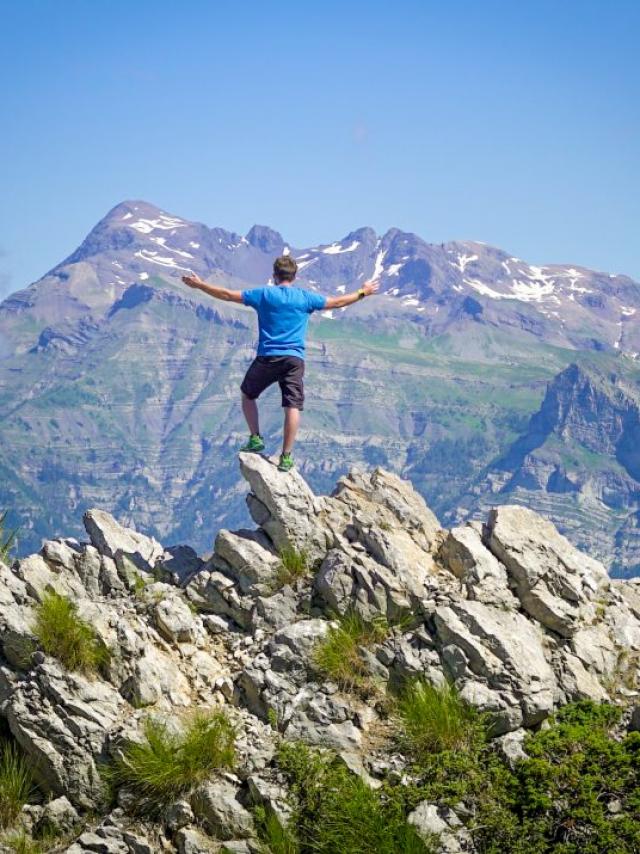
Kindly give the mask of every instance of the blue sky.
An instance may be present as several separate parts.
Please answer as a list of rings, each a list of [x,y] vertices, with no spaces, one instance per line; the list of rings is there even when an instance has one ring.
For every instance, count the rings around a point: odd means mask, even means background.
[[[0,0],[0,294],[23,287],[71,252],[108,209],[125,198],[143,198],[175,214],[245,233],[255,221],[278,229],[295,246],[329,242],[364,224],[382,231],[395,226],[418,233],[427,240],[476,239],[495,244],[534,263],[571,262],[640,277],[640,65],[636,57],[640,30],[640,2],[603,2],[430,2],[244,2],[76,0]]]

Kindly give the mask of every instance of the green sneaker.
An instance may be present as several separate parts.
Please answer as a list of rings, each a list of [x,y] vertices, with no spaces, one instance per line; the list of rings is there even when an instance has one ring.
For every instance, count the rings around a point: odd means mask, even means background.
[[[294,466],[294,461],[290,453],[283,453],[280,457],[278,468],[280,471],[287,472],[291,470]]]
[[[259,434],[251,434],[248,441],[245,445],[241,447],[240,452],[246,452],[259,453],[265,449],[265,444],[262,438]]]

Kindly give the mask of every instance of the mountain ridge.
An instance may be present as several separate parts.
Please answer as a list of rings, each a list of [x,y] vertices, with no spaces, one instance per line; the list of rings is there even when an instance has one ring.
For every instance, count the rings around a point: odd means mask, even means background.
[[[387,465],[409,477],[444,518],[462,518],[511,493],[496,464],[529,428],[529,420],[542,404],[547,384],[574,362],[620,375],[629,389],[638,386],[640,335],[634,317],[640,305],[640,286],[632,280],[575,267],[530,265],[486,244],[458,241],[431,245],[412,233],[390,228],[382,237],[365,225],[333,243],[297,249],[270,227],[255,225],[244,235],[186,220],[136,199],[114,206],[73,252],[42,279],[0,302],[0,466],[7,476],[0,486],[0,503],[22,529],[21,549],[35,548],[41,537],[76,526],[76,506],[98,503],[164,538],[188,539],[204,548],[207,513],[221,524],[238,524],[244,515],[231,459],[245,429],[237,408],[237,387],[256,343],[255,318],[247,308],[217,302],[186,288],[179,279],[187,269],[237,289],[269,281],[274,252],[289,251],[299,260],[299,285],[327,294],[340,293],[379,273],[381,294],[344,311],[322,312],[312,319],[308,352],[309,400],[299,444],[300,465],[316,489],[322,491],[353,462]],[[573,493],[574,467],[560,466],[552,479],[540,480],[526,500],[549,513],[562,530],[624,572],[626,527],[617,506],[625,495],[635,507],[635,477],[620,478],[615,452],[602,455],[603,478],[597,489],[587,477]],[[280,414],[268,395],[263,409],[264,431],[272,445],[278,441]],[[598,529],[590,534],[588,513],[598,518]],[[42,504],[52,509],[49,517],[35,513]]]

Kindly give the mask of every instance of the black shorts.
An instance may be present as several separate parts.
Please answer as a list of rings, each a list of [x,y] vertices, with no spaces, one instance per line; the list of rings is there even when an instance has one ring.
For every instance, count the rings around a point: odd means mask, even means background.
[[[305,365],[304,359],[295,356],[287,355],[279,356],[257,356],[250,366],[241,385],[241,390],[249,399],[257,399],[264,390],[277,381],[281,389],[282,401],[282,407],[289,407],[303,410],[304,398],[304,391],[303,380]]]

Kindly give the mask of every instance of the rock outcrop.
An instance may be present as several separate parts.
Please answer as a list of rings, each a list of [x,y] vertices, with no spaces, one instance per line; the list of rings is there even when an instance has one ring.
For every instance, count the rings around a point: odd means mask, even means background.
[[[218,532],[212,556],[205,563],[186,547],[168,549],[95,509],[84,514],[89,543],[68,539],[46,541],[39,553],[0,567],[0,711],[13,737],[30,759],[51,820],[67,828],[92,816],[68,851],[202,851],[216,839],[232,850],[256,850],[252,805],[270,803],[279,815],[287,816],[287,797],[272,765],[276,739],[298,740],[336,750],[349,768],[375,787],[391,766],[375,735],[383,723],[377,696],[348,690],[322,677],[313,652],[339,616],[355,613],[366,621],[383,621],[387,631],[362,654],[378,696],[389,686],[420,676],[434,683],[453,682],[463,698],[488,715],[508,757],[520,757],[522,728],[538,726],[557,706],[579,698],[627,700],[637,697],[640,653],[640,584],[610,580],[601,564],[576,550],[550,523],[523,507],[507,506],[494,509],[486,520],[446,531],[409,483],[383,470],[353,471],[341,479],[331,496],[315,496],[298,473],[283,474],[263,456],[240,455],[241,470],[250,487],[247,503],[258,529]],[[115,810],[109,806],[103,768],[127,741],[136,740],[148,715],[176,720],[195,707],[226,708],[237,728],[238,763],[233,773],[215,775],[168,809],[161,822],[146,827],[125,814],[126,800]],[[49,590],[73,600],[80,616],[92,625],[110,654],[98,676],[69,672],[38,647],[34,615]],[[409,820],[421,831],[441,833],[443,850],[472,850],[457,817],[426,801],[418,805]],[[307,562],[307,573],[285,584],[280,572],[286,551]],[[25,826],[43,808],[25,807]]]

